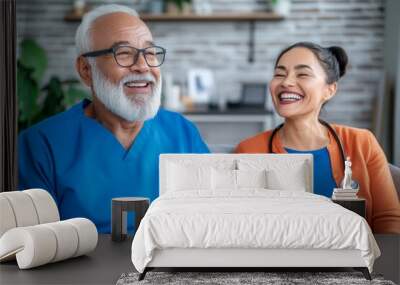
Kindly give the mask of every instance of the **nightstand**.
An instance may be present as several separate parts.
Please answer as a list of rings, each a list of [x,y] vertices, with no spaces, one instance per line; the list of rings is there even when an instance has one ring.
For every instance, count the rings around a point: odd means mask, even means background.
[[[119,198],[112,198],[112,212],[111,221],[112,227],[111,232],[112,232],[111,236],[113,241],[122,241],[126,239],[127,235],[127,212],[133,211],[135,214],[135,229],[136,231],[149,206],[150,202],[148,198],[140,197],[123,197]]]
[[[366,218],[366,200],[363,198],[354,198],[350,199],[332,199],[333,202],[338,204],[347,209],[356,213],[364,218]]]

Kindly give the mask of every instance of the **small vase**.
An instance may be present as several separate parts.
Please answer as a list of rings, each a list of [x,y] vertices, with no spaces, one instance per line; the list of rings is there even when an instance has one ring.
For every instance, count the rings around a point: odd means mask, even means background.
[[[276,4],[273,4],[272,7],[273,12],[279,15],[286,16],[288,16],[290,13],[291,4],[291,0],[277,0]]]

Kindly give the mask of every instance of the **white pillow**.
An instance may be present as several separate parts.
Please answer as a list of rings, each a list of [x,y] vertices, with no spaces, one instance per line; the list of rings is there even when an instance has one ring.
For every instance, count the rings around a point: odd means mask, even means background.
[[[266,170],[230,170],[214,169],[213,167],[212,172],[212,190],[236,190],[242,188],[267,188],[266,177]]]
[[[228,190],[235,190],[236,188],[236,170],[224,169],[218,169],[212,168],[212,189],[215,190],[221,189]]]
[[[266,171],[264,170],[236,170],[237,180],[237,187],[240,188],[267,188],[267,184]]]
[[[307,192],[306,188],[307,182],[305,170],[302,164],[297,167],[293,168],[289,170],[283,171],[275,169],[266,170],[266,174],[267,186],[268,189],[277,190],[300,191]]]
[[[238,166],[239,170],[255,171],[265,169],[266,173],[267,189],[277,190],[302,191],[307,191],[307,189],[311,189],[312,182],[307,175],[307,171],[310,167],[307,161],[294,159],[283,154],[281,157],[272,158],[267,160],[265,159],[256,159],[252,160],[238,159]]]
[[[187,166],[179,164],[173,163],[169,163],[168,168],[167,187],[168,191],[181,191],[199,189],[211,189],[211,167],[193,166],[194,165]]]

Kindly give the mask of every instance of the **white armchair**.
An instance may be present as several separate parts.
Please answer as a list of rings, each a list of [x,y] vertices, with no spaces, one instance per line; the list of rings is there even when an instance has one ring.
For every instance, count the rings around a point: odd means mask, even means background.
[[[40,189],[29,189],[31,190],[7,192],[0,193],[0,262],[16,259],[20,269],[26,269],[50,263],[85,254],[91,251],[96,247],[98,238],[97,230],[95,226],[90,220],[82,218],[77,218],[61,221],[57,207],[53,199],[47,191]]]

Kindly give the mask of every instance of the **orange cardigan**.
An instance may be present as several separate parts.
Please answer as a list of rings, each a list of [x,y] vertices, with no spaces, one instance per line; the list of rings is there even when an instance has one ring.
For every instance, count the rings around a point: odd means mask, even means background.
[[[374,233],[395,233],[400,234],[400,205],[385,155],[373,134],[368,130],[336,125],[332,125],[342,142],[347,156],[350,156],[352,163],[352,170],[353,178],[359,182],[360,188],[358,195],[366,199],[367,220]],[[236,147],[235,153],[267,153],[268,140],[272,132],[271,130],[259,134],[243,141]],[[340,157],[340,149],[337,144],[332,135],[329,133],[330,144],[327,146],[330,158],[333,176],[337,184],[340,185],[344,175],[343,163]],[[278,134],[273,138],[273,144],[272,148],[274,153],[286,153]]]

